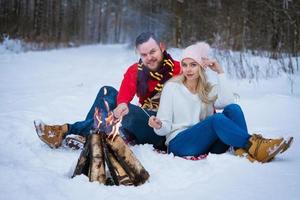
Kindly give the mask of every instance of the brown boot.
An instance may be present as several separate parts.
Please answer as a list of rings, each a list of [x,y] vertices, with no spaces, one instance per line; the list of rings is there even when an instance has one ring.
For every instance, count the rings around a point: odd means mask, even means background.
[[[293,142],[293,137],[290,137],[286,139],[285,142],[284,148],[279,152],[282,153],[286,151],[291,145]]]
[[[70,148],[73,149],[77,150],[79,149],[83,149],[84,147],[85,141],[86,143],[86,138],[80,135],[75,135],[71,134],[73,135],[67,135],[65,138],[65,145]]]
[[[68,126],[67,124],[61,125],[54,125],[52,126],[44,124],[42,121],[34,121],[34,124],[38,137],[50,147],[53,148],[57,148],[61,146],[62,142],[64,136],[68,130]]]
[[[260,135],[255,134],[250,137],[249,142],[249,147],[248,151],[249,155],[253,157],[256,160],[263,163],[271,161],[279,152],[283,151],[286,146],[286,142],[283,138],[277,139],[268,139],[264,138]]]
[[[283,147],[280,152],[281,153],[285,152],[292,144],[293,142],[293,137],[289,137],[286,139],[284,139],[284,143]],[[263,138],[261,134],[254,134],[251,136],[258,138]],[[267,139],[266,137],[265,139]]]
[[[237,148],[239,149],[234,150],[234,155],[241,157],[246,157],[250,162],[254,162],[255,160],[252,156],[248,154],[246,150],[242,148]]]

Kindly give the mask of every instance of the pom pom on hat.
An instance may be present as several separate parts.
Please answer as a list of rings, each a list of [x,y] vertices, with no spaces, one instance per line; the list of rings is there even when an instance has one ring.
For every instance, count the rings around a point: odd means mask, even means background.
[[[194,44],[189,46],[183,50],[182,57],[181,61],[186,58],[190,58],[194,60],[198,63],[201,64],[202,62],[202,57],[208,57],[208,55],[210,51],[210,45],[205,42],[198,42]]]

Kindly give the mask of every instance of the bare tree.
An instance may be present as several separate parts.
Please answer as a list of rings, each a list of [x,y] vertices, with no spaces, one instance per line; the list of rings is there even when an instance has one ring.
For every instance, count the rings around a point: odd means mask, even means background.
[[[219,48],[243,51],[251,51],[255,53],[266,51],[275,59],[282,53],[289,53],[294,56],[299,55],[300,43],[300,1],[294,0],[193,0],[186,1],[182,0],[168,0],[162,1],[140,0],[24,0],[0,0],[0,41],[6,34],[13,38],[19,38],[29,42],[43,43],[45,48],[63,45],[77,45],[91,43],[117,43],[132,42],[138,33],[145,31],[151,31],[162,37],[171,46],[185,46],[199,40],[204,40]]]

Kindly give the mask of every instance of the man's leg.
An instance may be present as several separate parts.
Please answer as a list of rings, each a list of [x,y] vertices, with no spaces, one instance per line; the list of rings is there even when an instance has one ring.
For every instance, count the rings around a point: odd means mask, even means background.
[[[106,111],[106,106],[105,108],[104,100],[108,103],[110,111],[111,110],[113,110],[116,106],[116,99],[118,92],[116,89],[110,86],[103,86],[99,91],[94,102],[87,115],[85,120],[84,121],[80,121],[73,124],[69,124],[68,127],[69,127],[68,131],[65,135],[73,134],[78,135],[85,136],[89,135],[91,129],[92,129],[94,122],[93,118],[94,116],[95,108],[98,107],[101,111],[101,109],[105,111]]]
[[[108,103],[109,107],[110,112],[111,111],[115,108],[116,108],[116,100],[118,93],[118,91],[114,88],[110,86],[103,86],[99,91],[93,104],[88,113],[86,117],[86,121],[88,119],[92,119],[94,116],[95,108],[97,107],[101,109],[105,109],[104,103],[103,99],[104,100]]]
[[[42,141],[46,143],[49,147],[53,148],[57,148],[61,145],[64,138],[68,135],[72,134],[84,136],[88,135],[93,126],[94,122],[93,118],[95,109],[97,107],[106,113],[107,107],[104,102],[104,99],[108,104],[109,110],[115,109],[116,105],[116,98],[118,91],[113,88],[109,86],[105,86],[100,89],[94,102],[84,121],[73,123],[75,124],[53,125],[49,125],[45,124],[41,121],[34,121],[35,126],[37,134]],[[70,137],[67,138],[70,139]]]
[[[140,107],[135,105],[130,104],[128,105],[129,109],[129,114],[125,115],[122,121],[122,130],[128,132],[133,135],[135,140],[137,144],[143,144],[147,143],[149,144],[153,144],[155,148],[162,149],[166,148],[165,147],[165,137],[159,136],[154,132],[153,128],[152,128],[148,125],[148,121],[149,117],[146,114]],[[146,110],[150,116],[152,115],[156,115],[156,112],[150,111]]]

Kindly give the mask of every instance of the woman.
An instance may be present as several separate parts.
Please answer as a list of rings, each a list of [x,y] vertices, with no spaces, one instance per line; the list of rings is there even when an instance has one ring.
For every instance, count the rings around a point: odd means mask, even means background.
[[[289,137],[286,141],[282,138],[276,139],[266,139],[259,135],[249,135],[243,113],[241,109],[237,104],[233,104],[233,95],[227,83],[223,69],[216,60],[208,58],[209,45],[203,42],[199,42],[184,49],[181,62],[182,74],[173,78],[164,86],[161,97],[159,110],[156,117],[152,115],[149,119],[149,124],[159,136],[166,136],[166,144],[168,147],[168,151],[176,156],[196,156],[210,152],[215,153],[224,153],[230,145],[239,150],[235,152],[247,153],[250,158],[264,163],[272,160],[278,153],[286,150],[294,139]],[[217,73],[218,79],[218,85],[213,85],[208,82],[205,71],[209,69]],[[214,113],[215,109],[223,109],[223,113]]]

